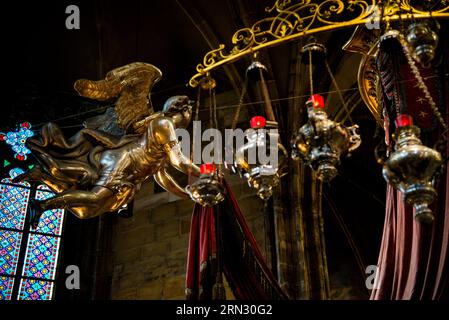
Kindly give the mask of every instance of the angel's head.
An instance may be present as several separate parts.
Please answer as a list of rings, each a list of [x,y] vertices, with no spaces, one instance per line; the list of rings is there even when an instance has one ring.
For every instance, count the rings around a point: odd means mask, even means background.
[[[191,120],[192,116],[192,105],[193,101],[189,100],[188,96],[173,96],[166,101],[163,108],[163,112],[167,117],[171,117],[176,127],[184,128],[188,126]]]

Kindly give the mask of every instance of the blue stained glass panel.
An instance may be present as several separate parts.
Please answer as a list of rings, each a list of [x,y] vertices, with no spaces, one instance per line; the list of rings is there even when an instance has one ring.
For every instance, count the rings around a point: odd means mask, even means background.
[[[10,277],[2,276],[0,276],[0,300],[11,300],[12,291],[14,282],[14,278]]]
[[[20,285],[19,296],[19,300],[50,300],[52,297],[53,286],[53,282],[44,281],[40,280],[28,279],[22,279]]]
[[[27,159],[27,155],[32,152],[25,146],[26,140],[30,137],[34,136],[33,130],[30,130],[31,126],[30,122],[25,122],[20,125],[17,131],[11,131],[7,133],[0,133],[0,141],[5,141],[11,148],[15,153],[15,158],[22,161]]]
[[[11,178],[0,180],[0,189],[0,300],[11,300],[15,278],[7,275],[13,275],[17,272],[27,277],[32,277],[37,279],[21,279],[17,299],[22,300],[51,300],[53,291],[55,274],[60,244],[64,214],[62,209],[49,210],[43,213],[37,228],[28,233],[28,241],[26,247],[25,259],[22,270],[17,271],[18,260],[20,249],[23,236],[22,232],[24,227],[28,203],[30,195],[30,185],[26,182],[12,184],[11,180],[23,172],[21,169],[16,168],[9,171]],[[36,191],[36,199],[41,200],[51,197],[55,194],[45,185],[39,185]]]
[[[18,168],[14,168],[9,171],[9,174],[12,179],[25,172],[22,169]],[[29,187],[29,184],[25,183],[23,183],[24,184],[28,185]],[[20,183],[18,184],[22,184],[22,183]]]
[[[0,274],[7,274],[14,275],[16,270],[19,255],[20,245],[22,237],[22,234],[19,232],[4,230],[0,230]]]
[[[54,209],[52,210],[48,210],[43,213],[40,219],[37,229],[33,231],[49,234],[61,235],[63,221],[64,215],[64,209]],[[54,194],[47,186],[43,185],[39,185],[36,192],[36,200],[43,200],[52,197]]]
[[[58,257],[60,238],[35,234],[30,234],[28,241],[25,264],[23,270],[23,276],[54,280],[55,268]]]
[[[22,230],[24,226],[25,219],[28,201],[29,200],[30,190],[26,188],[2,184],[0,184],[0,227]],[[11,179],[4,179],[0,182],[7,183],[11,183]],[[29,187],[29,183],[19,183],[21,185]]]

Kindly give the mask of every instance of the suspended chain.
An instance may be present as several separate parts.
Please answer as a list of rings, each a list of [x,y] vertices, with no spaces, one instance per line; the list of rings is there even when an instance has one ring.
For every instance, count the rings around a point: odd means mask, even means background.
[[[271,100],[263,73],[261,68],[259,68],[260,82],[265,108],[265,114],[269,121],[276,121],[276,120],[271,102]]]
[[[344,100],[343,96],[336,80],[334,76],[326,59],[325,62],[326,68],[329,74],[333,84],[335,88],[343,106],[346,112],[346,115],[342,121],[343,124],[348,118],[351,125],[354,124],[354,123],[350,114],[352,113],[349,110],[348,106]]]
[[[312,59],[312,55],[311,50],[308,50],[309,56],[309,77],[310,93],[311,97],[314,93],[313,82],[313,72]]]
[[[445,130],[448,129],[446,124],[431,95],[424,81],[414,60],[411,55],[410,49],[405,39],[400,35],[399,40],[401,44],[405,55],[410,66],[411,70],[415,77],[418,83],[419,88],[421,89],[424,94],[426,99],[427,99],[430,106],[437,119]]]
[[[236,128],[240,113],[244,98],[246,94],[248,82],[248,78],[249,77],[245,76],[245,80],[243,86],[236,111],[233,118],[232,124],[232,128],[233,130]]]

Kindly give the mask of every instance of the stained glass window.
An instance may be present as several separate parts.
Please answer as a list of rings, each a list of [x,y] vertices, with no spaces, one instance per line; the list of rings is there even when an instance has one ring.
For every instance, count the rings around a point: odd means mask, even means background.
[[[57,258],[59,245],[59,238],[51,236],[46,236],[38,234],[31,234],[28,240],[25,264],[23,270],[23,276],[34,277],[42,279],[53,279],[55,272],[55,266]]]
[[[52,296],[53,286],[53,282],[31,279],[21,279],[19,298],[21,300],[50,300]]]
[[[0,183],[0,300],[47,300],[52,298],[56,271],[58,261],[64,217],[64,210],[59,209],[49,210],[44,212],[36,229],[32,228],[28,221],[28,203],[30,196],[40,201],[54,195],[48,187],[44,185],[33,186],[26,182],[13,184],[12,179],[24,171],[16,168],[9,171],[10,178],[3,179]]]
[[[64,214],[64,210],[60,209],[49,210],[44,212],[41,217],[37,229],[34,231],[47,234],[61,235],[62,227],[62,222]],[[38,200],[44,200],[54,195],[47,186],[43,185],[38,185],[35,198]]]
[[[24,172],[16,167],[10,171],[11,178],[6,178],[2,180],[2,184],[0,184],[0,227],[21,230],[23,229],[30,192],[30,184],[26,182],[13,185],[11,179]]]
[[[14,282],[14,278],[12,277],[0,276],[0,300],[11,300],[13,284]]]
[[[30,130],[31,126],[30,122],[23,122],[17,131],[11,131],[7,133],[0,133],[0,141],[5,141],[9,145],[10,145],[12,150],[14,151],[15,155],[14,155],[17,160],[23,161],[27,159],[27,155],[31,153],[31,152],[25,145],[26,140],[34,135],[33,131]]]
[[[0,274],[14,275],[16,271],[17,263],[18,263],[20,246],[22,235],[20,232],[11,231],[7,230],[3,230],[0,234]]]

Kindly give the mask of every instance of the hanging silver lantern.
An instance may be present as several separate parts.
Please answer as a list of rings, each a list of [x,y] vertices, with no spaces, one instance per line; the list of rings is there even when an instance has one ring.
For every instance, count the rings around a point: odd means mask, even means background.
[[[430,24],[426,21],[420,21],[410,25],[407,30],[406,38],[407,42],[411,49],[413,58],[424,66],[429,66],[430,62],[433,60],[438,43],[438,37],[437,33],[433,30]],[[438,30],[438,24],[437,27]]]
[[[420,129],[413,125],[412,118],[408,115],[399,115],[396,120],[396,125],[397,129],[393,137],[396,142],[395,152],[390,155],[383,168],[383,175],[386,181],[402,192],[406,203],[414,206],[415,210],[415,217],[418,221],[427,223],[432,222],[434,218],[432,212],[428,206],[435,198],[436,192],[433,186],[433,178],[442,162],[441,154],[437,151],[431,148],[424,146],[419,138],[420,133]]]
[[[361,137],[357,134],[358,126],[346,127],[329,119],[324,109],[324,100],[322,96],[315,94],[307,101],[308,114],[309,120],[293,137],[291,141],[292,145],[292,158],[301,160],[311,167],[315,171],[317,178],[323,181],[329,181],[337,175],[337,167],[340,162],[340,156],[348,154],[359,147],[361,143]]]
[[[267,122],[265,118],[261,116],[254,116],[250,122],[251,128],[245,132],[246,143],[236,150],[235,165],[248,182],[249,186],[257,189],[257,194],[261,199],[266,200],[272,196],[273,188],[278,185],[283,174],[281,173],[287,156],[287,151],[279,142],[279,135],[277,130],[264,129]],[[275,155],[275,158],[264,164],[260,162],[260,155],[268,151],[270,155]],[[269,122],[271,129],[277,128],[277,123]]]
[[[219,181],[216,172],[216,166],[213,164],[202,164],[200,167],[200,178],[190,185],[185,188],[187,192],[193,201],[205,207],[210,207],[215,205],[219,203],[224,200],[224,189],[222,185]]]

